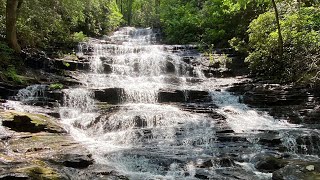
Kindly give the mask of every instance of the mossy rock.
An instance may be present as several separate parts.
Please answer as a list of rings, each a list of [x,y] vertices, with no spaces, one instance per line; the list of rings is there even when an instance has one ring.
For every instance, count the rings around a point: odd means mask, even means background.
[[[65,133],[65,130],[55,122],[54,122],[53,118],[46,116],[42,114],[36,114],[28,113],[13,111],[3,111],[5,112],[0,112],[0,116],[4,119],[5,119],[2,124],[7,127],[15,131],[20,132],[27,132],[36,133],[44,131],[46,132],[55,133]]]
[[[28,175],[30,179],[37,180],[58,180],[63,179],[62,176],[53,169],[50,167],[49,167],[44,163],[42,163],[42,164],[38,166],[39,165],[33,165],[29,167],[25,167],[23,168],[17,169],[18,172],[27,174]]]
[[[286,166],[285,167],[273,172],[272,179],[275,180],[292,179],[311,180],[320,180],[320,163],[318,162],[314,162],[292,161]]]

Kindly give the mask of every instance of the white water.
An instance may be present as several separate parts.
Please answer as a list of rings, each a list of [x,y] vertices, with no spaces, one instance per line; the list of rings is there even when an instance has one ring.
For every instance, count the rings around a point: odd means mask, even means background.
[[[158,104],[157,96],[160,89],[199,90],[209,91],[213,102],[218,105],[218,112],[227,117],[226,122],[237,133],[256,133],[260,130],[283,129],[291,127],[287,122],[276,120],[264,113],[260,113],[238,102],[238,98],[225,91],[223,87],[227,86],[238,81],[238,79],[220,79],[216,78],[206,79],[198,67],[194,69],[188,69],[189,65],[183,61],[179,54],[165,51],[165,46],[159,45],[153,45],[152,31],[126,28],[117,32],[109,38],[116,44],[103,44],[93,43],[94,54],[91,58],[91,72],[78,77],[88,86],[81,89],[67,89],[64,107],[61,110],[62,118],[73,136],[87,145],[94,155],[97,162],[111,165],[121,172],[134,179],[155,179],[159,178],[170,179],[182,178],[187,179],[194,179],[196,172],[195,164],[202,159],[215,156],[217,149],[215,129],[215,120],[205,114],[182,111],[178,106]],[[113,114],[99,114],[94,109],[94,98],[91,89],[116,88],[124,88],[125,103]],[[193,73],[203,80],[198,83],[188,83],[188,79]],[[103,74],[103,63],[109,63],[112,69],[112,74]],[[260,179],[265,179],[267,175],[259,175]],[[162,161],[166,161],[166,165],[160,165]],[[176,163],[179,158],[183,163]],[[222,88],[221,92],[215,91]]]
[[[86,86],[78,88],[64,90],[64,103],[60,110],[61,118],[67,129],[74,138],[84,144],[92,153],[97,163],[106,164],[114,168],[119,172],[133,179],[197,179],[195,176],[199,170],[197,166],[211,158],[215,158],[229,151],[238,142],[222,143],[217,140],[220,122],[212,118],[209,114],[184,111],[182,107],[172,104],[158,104],[158,92],[163,89],[180,90],[199,90],[209,92],[212,102],[201,103],[203,105],[214,104],[219,107],[210,109],[226,117],[223,122],[238,135],[247,138],[248,149],[242,148],[247,152],[237,152],[245,160],[252,158],[256,154],[268,150],[258,144],[259,139],[256,135],[266,130],[279,131],[283,145],[291,152],[298,152],[296,138],[295,126],[281,120],[277,120],[265,113],[251,108],[239,102],[239,97],[231,94],[224,89],[229,86],[242,80],[235,78],[205,78],[200,66],[192,67],[183,61],[181,54],[189,52],[177,53],[167,50],[169,46],[157,45],[151,29],[124,28],[109,37],[111,43],[106,45],[104,41],[97,40],[81,45],[79,54],[83,54],[88,46],[92,46],[94,50],[93,55],[89,56],[91,72],[76,75]],[[94,96],[94,89],[124,88],[123,101],[116,111],[109,113],[100,113],[99,105]],[[25,101],[31,98],[42,96],[41,86],[27,88],[19,92],[18,96],[21,101]],[[247,172],[252,173],[252,179],[270,179],[271,175],[256,171],[250,162],[239,163],[235,162]],[[212,177],[221,177],[217,170],[225,169],[218,164],[213,164],[213,167],[203,170]],[[13,106],[27,112],[29,107],[9,101],[7,106]],[[194,76],[201,80],[196,83],[189,82]],[[110,66],[112,72],[105,73],[106,65]],[[199,54],[192,54],[196,58],[200,58]],[[200,105],[195,102],[187,105]],[[315,131],[314,134],[320,133]]]
[[[16,96],[16,99],[24,103],[33,103],[33,101],[36,101],[40,99],[44,99],[45,97],[45,90],[46,90],[48,86],[46,85],[36,84],[34,85],[28,86],[27,88],[19,90]]]

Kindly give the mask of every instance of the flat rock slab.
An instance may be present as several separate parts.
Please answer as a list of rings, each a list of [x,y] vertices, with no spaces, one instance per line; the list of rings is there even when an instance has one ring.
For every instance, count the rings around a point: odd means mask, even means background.
[[[166,90],[162,89],[158,94],[158,102],[161,103],[178,102],[178,103],[197,102],[210,102],[211,99],[208,92],[206,91],[187,90]]]
[[[91,154],[61,154],[57,156],[56,160],[54,160],[54,162],[62,165],[68,167],[76,168],[81,169],[86,168],[90,165],[92,165],[94,161],[91,157]]]
[[[3,125],[4,126],[9,128],[14,131],[19,132],[25,132],[36,133],[41,132],[60,133],[64,133],[65,131],[63,127],[62,127],[50,117],[40,114],[36,114],[20,112],[11,110],[12,111],[8,111],[0,112],[0,116],[4,119],[2,123]]]

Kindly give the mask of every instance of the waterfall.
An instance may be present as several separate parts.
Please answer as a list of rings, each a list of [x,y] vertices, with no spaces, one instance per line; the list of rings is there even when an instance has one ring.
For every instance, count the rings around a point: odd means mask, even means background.
[[[17,95],[15,96],[15,100],[16,99],[24,103],[28,104],[32,104],[38,101],[46,100],[45,99],[45,89],[46,91],[48,87],[47,85],[35,84],[37,85],[32,85],[18,91]]]
[[[90,63],[90,72],[77,75],[86,86],[68,89],[64,91],[65,95],[63,105],[60,109],[62,120],[68,128],[72,136],[85,144],[92,153],[97,163],[106,164],[113,167],[118,171],[128,176],[132,179],[196,179],[197,174],[204,173],[210,177],[225,178],[224,168],[210,159],[218,159],[222,156],[231,156],[238,153],[240,158],[249,163],[251,157],[262,151],[267,151],[264,146],[259,144],[261,136],[270,131],[280,131],[278,135],[284,147],[290,152],[297,153],[304,151],[305,154],[318,152],[299,149],[290,149],[291,145],[297,145],[297,135],[286,136],[296,127],[282,120],[275,119],[265,112],[258,111],[243,104],[239,103],[239,97],[231,94],[224,89],[239,80],[235,78],[206,78],[202,70],[202,65],[196,62],[201,58],[200,54],[182,46],[158,45],[152,29],[139,29],[128,27],[121,29],[108,37],[108,41],[100,40],[93,40],[79,45],[80,54],[86,54],[89,48],[91,52],[87,57]],[[251,172],[252,179],[270,179],[270,174],[258,172],[250,166],[244,168]],[[205,163],[209,164],[210,172],[199,168]],[[114,105],[107,100],[116,99],[122,99]],[[189,62],[184,59],[186,55],[195,61]],[[315,142],[306,137],[304,141]],[[235,162],[246,167],[245,163]],[[99,98],[96,92],[102,92]],[[102,94],[109,91],[114,93]],[[313,148],[318,144],[312,144]]]

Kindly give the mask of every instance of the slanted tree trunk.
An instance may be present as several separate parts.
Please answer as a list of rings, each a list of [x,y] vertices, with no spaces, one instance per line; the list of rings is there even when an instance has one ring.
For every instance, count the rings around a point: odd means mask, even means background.
[[[17,35],[16,31],[17,31],[16,27],[16,23],[17,19],[18,10],[21,6],[22,2],[22,0],[7,0],[6,9],[6,36],[9,47],[15,50],[15,52],[19,53],[21,52],[21,48],[19,44],[17,39]]]
[[[278,32],[278,40],[279,52],[281,59],[283,56],[283,38],[282,36],[280,23],[278,10],[276,5],[275,0],[272,0],[273,8],[274,8],[276,21]]]

